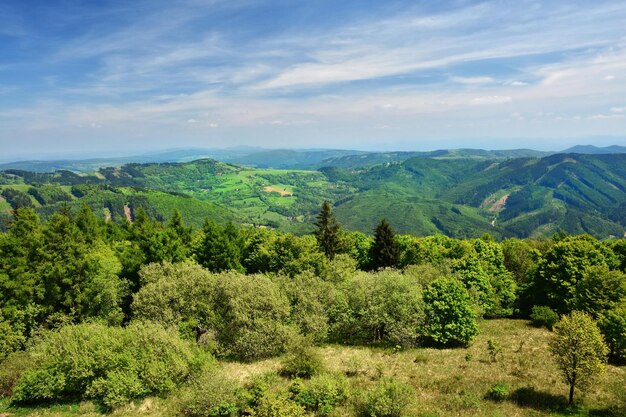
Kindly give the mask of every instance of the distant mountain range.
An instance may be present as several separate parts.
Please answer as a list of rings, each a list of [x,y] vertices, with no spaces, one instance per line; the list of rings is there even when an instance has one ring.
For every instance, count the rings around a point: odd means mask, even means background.
[[[317,169],[328,166],[352,167],[371,166],[388,162],[400,162],[415,157],[449,159],[458,158],[493,159],[504,159],[524,157],[535,157],[539,158],[558,153],[603,154],[626,153],[626,147],[616,145],[605,147],[598,147],[591,145],[580,145],[558,152],[537,151],[528,149],[504,150],[461,149],[427,151],[385,152],[370,152],[354,150],[319,149],[268,149],[252,147],[237,147],[222,149],[180,149],[130,156],[106,158],[73,159],[51,160],[31,160],[10,162],[0,164],[0,170],[15,169],[37,172],[53,172],[59,170],[67,170],[75,172],[93,172],[105,167],[117,167],[130,163],[147,163],[186,162],[206,158],[252,167],[282,169]]]
[[[491,151],[464,149],[427,152],[393,152],[348,154],[352,151],[315,150],[299,151],[263,150],[244,155],[224,154],[224,158],[244,160],[250,164],[237,164],[206,159],[184,162],[129,163],[118,167],[101,168],[91,173],[76,173],[61,170],[54,173],[41,173],[12,169],[0,173],[0,216],[8,217],[15,204],[30,205],[45,216],[64,206],[77,207],[85,201],[109,218],[124,218],[127,212],[142,206],[155,218],[167,220],[174,208],[180,209],[186,221],[197,226],[208,216],[218,221],[232,220],[239,223],[266,226],[301,233],[312,231],[316,215],[323,200],[332,201],[339,221],[349,229],[370,232],[381,218],[386,217],[399,232],[423,235],[438,233],[459,237],[479,236],[487,232],[499,238],[548,236],[561,229],[569,233],[589,233],[600,238],[623,237],[626,230],[626,153],[624,147],[611,147],[599,153],[559,153],[545,155],[531,150]],[[297,169],[254,168],[249,165],[272,160]],[[177,158],[198,156],[178,150]]]

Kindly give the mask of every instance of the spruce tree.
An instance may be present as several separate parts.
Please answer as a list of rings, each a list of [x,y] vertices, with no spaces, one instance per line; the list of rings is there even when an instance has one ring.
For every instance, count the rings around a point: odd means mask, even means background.
[[[400,258],[400,250],[395,238],[395,234],[392,228],[386,219],[382,219],[375,230],[375,240],[373,245],[371,248],[372,269],[378,269],[388,267],[395,267],[398,265]]]
[[[320,212],[317,217],[317,222],[315,223],[317,227],[315,234],[319,248],[324,252],[328,259],[334,259],[335,255],[339,253],[341,244],[340,237],[340,226],[333,214],[331,206],[328,201],[324,201]]]

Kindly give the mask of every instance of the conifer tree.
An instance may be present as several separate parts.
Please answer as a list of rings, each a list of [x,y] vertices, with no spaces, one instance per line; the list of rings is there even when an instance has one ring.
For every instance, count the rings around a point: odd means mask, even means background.
[[[203,229],[203,236],[198,246],[195,251],[195,257],[199,264],[214,272],[231,270],[244,271],[241,262],[241,249],[239,243],[239,234],[234,225],[230,224],[224,229],[212,221],[206,220]]]
[[[395,233],[386,219],[382,219],[375,230],[375,240],[373,245],[371,248],[372,269],[378,269],[388,267],[394,267],[398,265],[400,258],[400,249],[395,239]]]
[[[318,215],[316,224],[317,228],[315,235],[317,239],[317,243],[320,248],[330,260],[334,259],[335,255],[339,253],[341,244],[340,237],[340,226],[333,214],[331,206],[329,202],[325,200],[322,205],[321,211]]]

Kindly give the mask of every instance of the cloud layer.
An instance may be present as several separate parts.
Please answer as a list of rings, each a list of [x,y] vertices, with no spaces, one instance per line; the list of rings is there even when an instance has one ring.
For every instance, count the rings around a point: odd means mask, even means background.
[[[606,137],[601,145],[625,140],[626,54],[626,4],[621,1],[551,1],[445,2],[445,6],[413,1],[317,2],[194,0],[139,0],[132,2],[41,2],[36,5],[10,0],[0,6],[0,144],[5,154],[26,154],[32,149],[43,151],[143,149],[189,146],[259,145],[264,146],[429,149],[445,147],[529,147],[557,149],[592,137]]]

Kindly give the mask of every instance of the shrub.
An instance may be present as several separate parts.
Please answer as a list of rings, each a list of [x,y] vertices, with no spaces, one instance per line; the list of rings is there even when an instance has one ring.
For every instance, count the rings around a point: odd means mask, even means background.
[[[492,385],[485,397],[494,401],[503,401],[509,397],[509,387],[505,384],[501,383],[497,383]]]
[[[545,327],[551,330],[554,326],[559,320],[559,315],[554,311],[550,308],[546,306],[534,306],[531,313],[530,317],[534,326],[539,327]]]
[[[395,345],[408,346],[415,345],[420,335],[419,330],[424,322],[424,317],[421,287],[418,280],[414,277],[391,270],[385,270],[374,273],[360,273],[356,274],[340,285],[340,289],[329,312],[332,338],[338,342],[389,343]]]
[[[0,364],[0,397],[7,396],[12,396],[14,388],[22,374],[30,367],[31,363],[30,355],[25,352],[14,352],[7,357]]]
[[[324,367],[322,357],[316,352],[309,339],[301,337],[299,337],[291,345],[283,361],[283,373],[292,377],[298,377],[309,378],[321,372]]]
[[[302,406],[308,411],[312,411],[319,415],[326,416],[330,414],[335,406],[343,404],[346,400],[348,396],[347,380],[341,375],[322,374],[314,377],[306,383],[300,380],[295,381],[290,388],[290,390],[294,396],[293,398],[296,403]]]
[[[183,415],[193,417],[222,417],[235,416],[241,408],[241,402],[237,395],[238,385],[233,381],[225,377],[215,370],[211,370],[204,373],[198,378],[186,389],[182,395],[181,404],[181,411]]]
[[[364,415],[371,417],[401,417],[404,411],[411,401],[413,394],[413,389],[408,385],[391,378],[382,378],[372,390],[367,393],[365,402]]]
[[[135,322],[125,328],[108,327],[100,324],[84,324],[64,327],[57,331],[48,333],[30,352],[33,359],[33,366],[22,375],[15,388],[13,398],[17,402],[31,402],[57,400],[75,397],[83,397],[94,400],[109,408],[123,404],[133,399],[155,394],[165,394],[173,389],[189,375],[192,369],[193,355],[190,346],[179,338],[176,332],[167,330],[160,325],[148,322]]]
[[[453,278],[438,278],[430,284],[424,294],[426,318],[426,334],[435,344],[448,345],[465,345],[472,341],[478,332],[475,315],[473,311],[470,296],[461,282]]]
[[[288,323],[290,311],[290,305],[288,299],[280,290],[279,286],[263,275],[252,275],[248,276],[236,273],[223,273],[217,276],[217,282],[214,309],[216,314],[215,329],[217,341],[224,354],[248,361],[271,357],[284,352],[286,348],[297,332],[296,328]]]
[[[304,408],[290,399],[281,396],[273,395],[268,395],[261,398],[257,407],[252,411],[251,416],[254,417],[303,417],[307,414]]]

